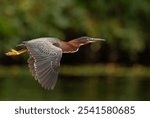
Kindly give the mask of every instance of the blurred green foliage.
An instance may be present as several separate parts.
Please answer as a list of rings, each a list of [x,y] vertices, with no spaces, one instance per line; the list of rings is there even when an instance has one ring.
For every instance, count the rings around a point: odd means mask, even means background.
[[[150,35],[150,1],[148,0],[112,0],[93,0],[89,1],[85,0],[1,0],[0,3],[0,51],[4,52],[24,40],[28,40],[39,37],[47,37],[45,36],[53,37],[57,37],[63,40],[67,40],[73,38],[84,35],[88,35],[88,36],[105,38],[107,40],[105,50],[107,49],[111,52],[108,55],[109,60],[113,60],[116,61],[119,56],[118,51],[123,52],[133,60],[139,58],[139,54],[149,52],[150,48],[150,43],[149,39]],[[93,48],[98,51],[101,48],[96,45],[99,48]],[[88,53],[86,56],[88,57]]]
[[[150,33],[150,0],[76,0],[0,0],[0,83],[1,87],[0,92],[0,100],[150,100],[149,72],[149,68],[136,64],[141,62],[146,65],[150,65],[150,39],[149,41]],[[21,60],[27,60],[23,58],[24,56],[10,58],[2,55],[10,49],[14,47],[23,40],[28,40],[40,37],[56,37],[67,41],[83,35],[94,37],[98,37],[106,39],[106,42],[103,42],[101,46],[98,43],[83,47],[78,53],[67,55],[65,53],[61,61],[71,64],[93,62],[99,62],[105,63],[110,62],[107,65],[103,64],[90,65],[71,66],[73,65],[61,66],[60,75],[56,89],[52,92],[43,90],[41,87],[31,76],[28,69],[24,67],[13,66],[11,67],[1,66],[1,64],[5,64],[9,65],[11,62],[15,61],[20,64]],[[127,64],[133,62],[133,67],[121,67],[111,63],[119,63],[120,60]],[[32,95],[28,94],[32,92]]]

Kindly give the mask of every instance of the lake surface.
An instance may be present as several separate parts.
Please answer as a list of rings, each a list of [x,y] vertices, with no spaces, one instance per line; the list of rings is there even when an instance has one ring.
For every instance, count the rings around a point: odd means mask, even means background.
[[[0,100],[66,100],[91,100],[101,100],[133,100],[150,100],[150,78],[146,77],[133,77],[135,76],[127,77],[114,77],[110,75],[111,76],[101,76],[93,77],[71,76],[59,75],[59,78],[55,87],[54,90],[50,91],[44,89],[39,85],[37,81],[35,81],[31,75],[28,70],[21,73],[17,73],[17,72],[13,74],[10,74],[6,69],[5,74],[0,74]]]

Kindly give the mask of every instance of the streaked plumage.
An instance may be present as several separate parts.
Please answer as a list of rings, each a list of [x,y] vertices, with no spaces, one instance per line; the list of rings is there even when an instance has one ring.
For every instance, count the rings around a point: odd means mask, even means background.
[[[54,44],[59,42],[50,38],[39,38],[41,39],[36,39],[29,41],[23,43],[23,44],[27,49],[29,53],[30,56],[28,60],[28,65],[33,76],[34,76],[35,80],[39,80],[38,81],[42,86],[43,87],[47,89],[53,89],[56,83],[58,76],[58,68],[60,64],[60,62],[62,55],[62,49],[59,48],[53,45]]]

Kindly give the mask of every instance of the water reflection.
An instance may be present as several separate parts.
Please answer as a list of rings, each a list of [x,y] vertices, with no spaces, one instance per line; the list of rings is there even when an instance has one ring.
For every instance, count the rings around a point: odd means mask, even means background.
[[[45,90],[28,74],[20,74],[16,76],[14,76],[0,77],[0,100],[150,100],[150,80],[149,78],[127,77],[120,77],[116,78],[110,77],[77,77],[63,76],[59,76],[58,82],[54,90],[53,91],[49,91]]]

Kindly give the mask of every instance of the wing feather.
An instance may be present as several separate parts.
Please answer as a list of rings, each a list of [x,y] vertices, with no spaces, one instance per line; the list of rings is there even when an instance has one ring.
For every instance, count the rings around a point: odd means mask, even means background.
[[[35,62],[33,58],[33,57],[30,56],[27,62],[28,62],[28,66],[30,70],[30,73],[31,71],[33,78],[34,76],[36,80],[36,72],[34,66],[34,62]]]
[[[58,76],[58,71],[60,63],[60,62],[62,55],[62,50],[59,48],[51,44],[53,43],[46,41],[38,41],[36,42],[26,42],[25,45],[27,48],[30,55],[30,58],[28,60],[29,67],[32,74],[38,81],[42,86],[43,87],[47,89],[53,89],[56,83]]]

